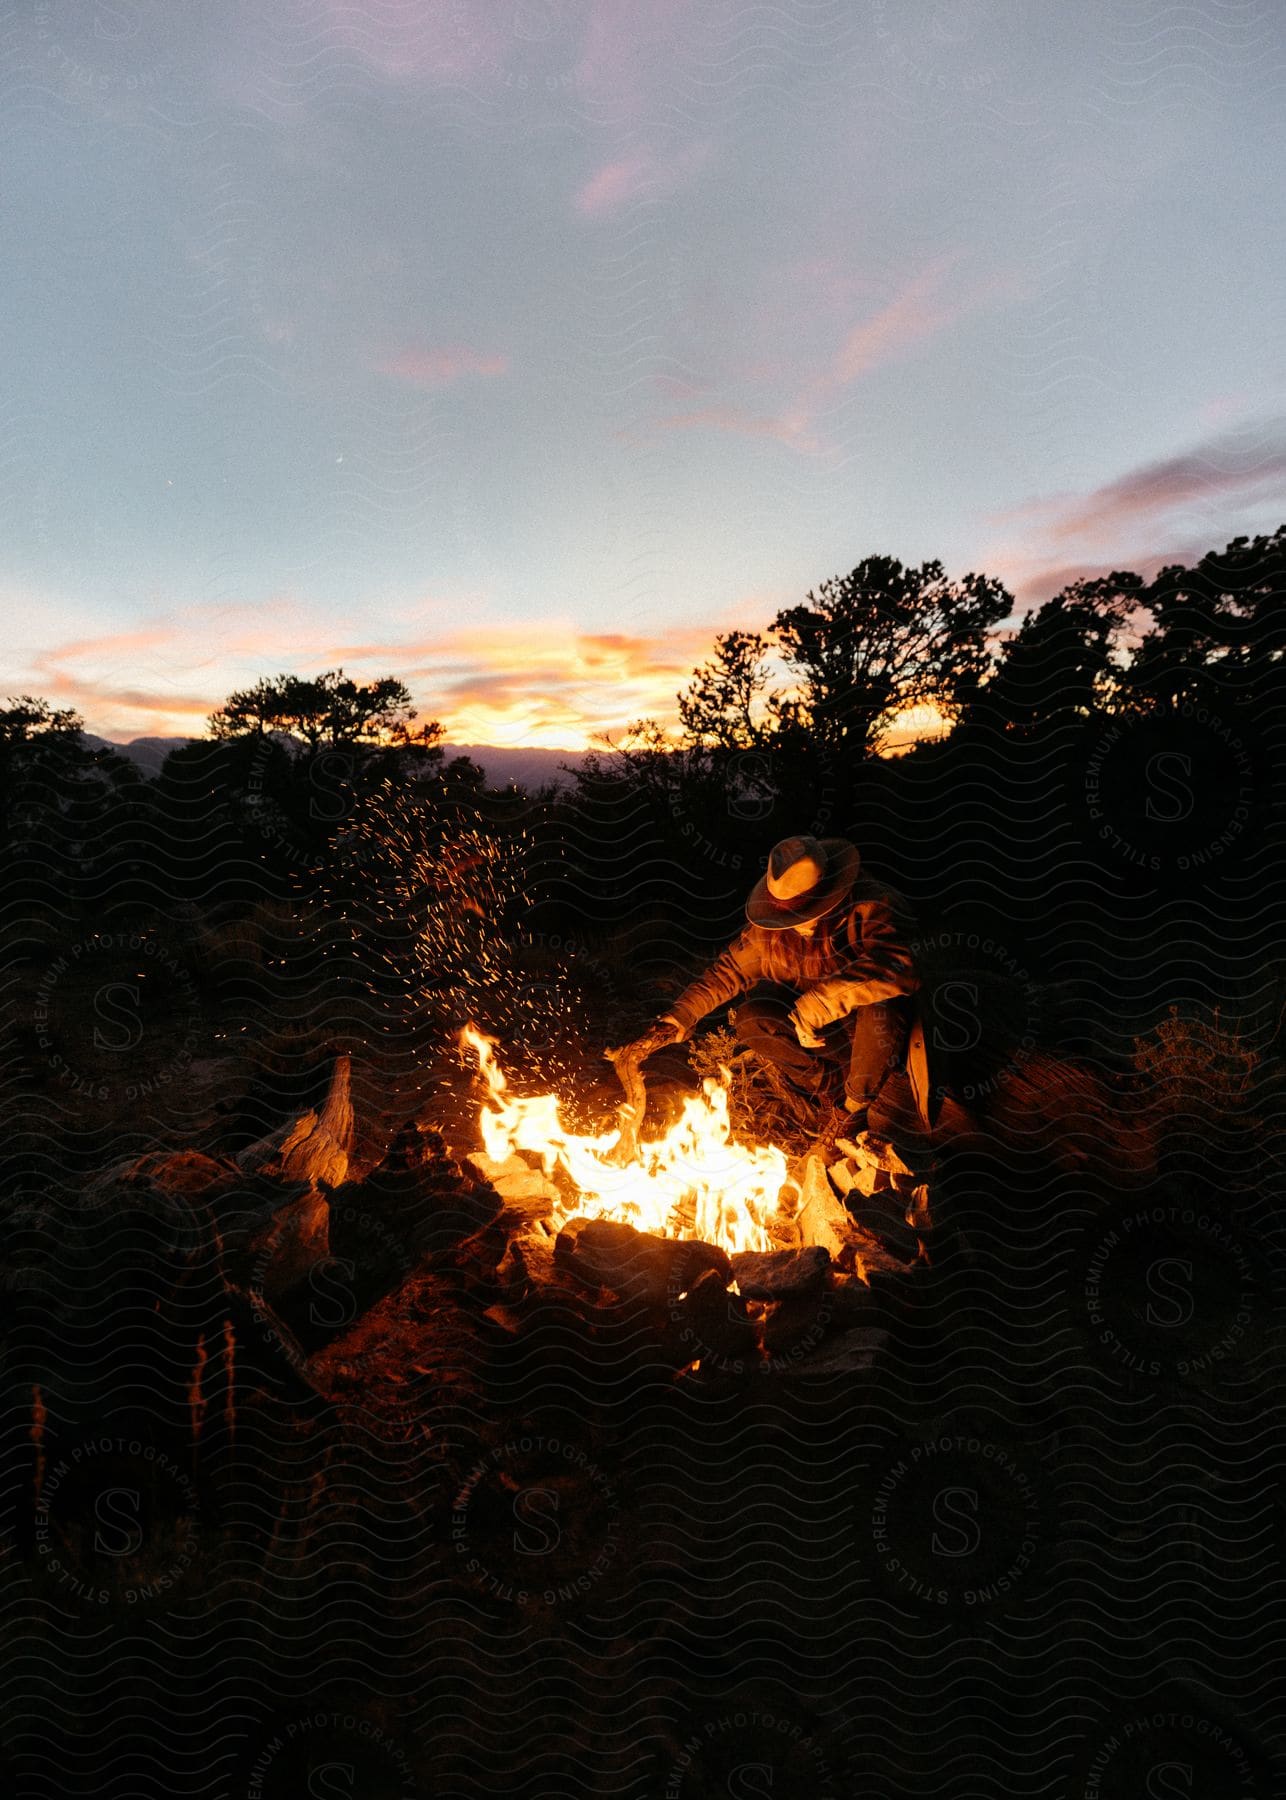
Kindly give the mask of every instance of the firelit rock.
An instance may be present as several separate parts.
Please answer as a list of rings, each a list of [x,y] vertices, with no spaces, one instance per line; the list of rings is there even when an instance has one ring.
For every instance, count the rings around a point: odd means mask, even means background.
[[[423,1256],[446,1249],[470,1236],[494,1218],[498,1211],[495,1192],[456,1165],[439,1133],[411,1119],[398,1130],[380,1164],[361,1182],[349,1182],[329,1196],[332,1251],[400,1278]]]
[[[800,1199],[795,1218],[802,1246],[818,1245],[824,1247],[836,1261],[851,1238],[849,1215],[836,1196],[828,1178],[827,1170],[818,1156],[808,1156],[799,1178]]]
[[[815,1291],[824,1285],[831,1262],[830,1252],[824,1245],[811,1245],[799,1251],[745,1252],[734,1254],[731,1259],[734,1278],[742,1295],[749,1299],[778,1300]]]
[[[854,1195],[849,1202],[851,1214],[859,1227],[901,1260],[912,1261],[917,1256],[918,1246],[916,1233],[905,1219],[905,1198],[891,1189],[865,1197]]]
[[[707,1271],[715,1271],[725,1288],[732,1275],[728,1256],[716,1247],[699,1242],[667,1239],[641,1233],[620,1222],[572,1220],[560,1232],[555,1248],[555,1262],[577,1276],[653,1306],[676,1302]]]
[[[726,1373],[741,1373],[758,1365],[759,1357],[754,1326],[749,1317],[744,1298],[729,1292],[718,1270],[709,1269],[699,1276],[672,1311],[674,1338],[679,1361],[687,1364],[700,1363],[709,1373],[711,1366]]]
[[[876,1327],[857,1327],[849,1330],[832,1333],[800,1363],[798,1371],[801,1376],[845,1375],[869,1372],[874,1366],[880,1351],[888,1341],[889,1331]]]
[[[535,1207],[547,1211],[560,1199],[559,1190],[539,1169],[535,1169],[516,1153],[501,1162],[483,1153],[478,1153],[467,1158],[470,1167],[493,1187],[507,1205],[526,1212]]]
[[[797,1361],[809,1354],[822,1342],[831,1327],[833,1308],[832,1294],[828,1288],[816,1288],[810,1292],[792,1294],[771,1305],[763,1322],[762,1332],[764,1349],[772,1357]]]

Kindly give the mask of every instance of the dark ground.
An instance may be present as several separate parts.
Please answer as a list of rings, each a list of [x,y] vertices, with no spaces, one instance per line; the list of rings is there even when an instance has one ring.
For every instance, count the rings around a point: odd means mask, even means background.
[[[189,1164],[185,1199],[93,1185],[103,1172],[163,1146],[229,1157],[319,1098],[336,1050],[352,1053],[357,1177],[368,1175],[408,1117],[439,1126],[457,1156],[469,1149],[475,1095],[449,1044],[447,1004],[408,1014],[331,950],[301,952],[315,921],[280,898],[109,915],[48,901],[11,962],[4,1166],[4,1619],[0,1773],[11,1794],[339,1795],[902,1796],[1286,1795],[1282,1705],[1282,969],[1272,839],[1247,839],[1227,866],[1155,889],[1122,859],[1081,857],[1071,822],[1032,773],[954,813],[930,769],[863,817],[870,858],[916,900],[943,1070],[985,1129],[938,1146],[930,1261],[911,1282],[873,1282],[866,1321],[889,1334],[871,1370],[824,1373],[782,1357],[748,1371],[714,1355],[685,1373],[663,1315],[570,1278],[524,1290],[500,1222],[439,1168],[424,1191],[441,1206],[437,1234],[412,1242],[369,1181],[335,1202],[351,1256],[315,1268],[281,1328],[247,1297],[263,1274],[249,1229],[283,1194]],[[609,833],[527,922],[511,1071],[580,1095],[588,1123],[618,1098],[600,1048],[642,1025],[736,920],[743,875],[659,841],[618,852]],[[989,807],[1006,816],[1003,852],[975,847]],[[655,1065],[656,1093],[692,1075],[674,1054]],[[640,904],[605,906],[628,861]]]

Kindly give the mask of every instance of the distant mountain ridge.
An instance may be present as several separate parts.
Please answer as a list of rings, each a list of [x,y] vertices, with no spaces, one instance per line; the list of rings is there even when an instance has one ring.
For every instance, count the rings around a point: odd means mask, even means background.
[[[512,783],[529,789],[550,784],[567,785],[571,780],[564,766],[579,768],[586,753],[566,750],[478,745],[455,745],[447,743],[442,746],[446,759],[465,755],[480,764],[489,786],[498,787]],[[86,732],[83,740],[92,747],[113,750],[127,757],[149,776],[157,775],[168,753],[198,740],[185,737],[141,737],[125,742],[106,739]]]

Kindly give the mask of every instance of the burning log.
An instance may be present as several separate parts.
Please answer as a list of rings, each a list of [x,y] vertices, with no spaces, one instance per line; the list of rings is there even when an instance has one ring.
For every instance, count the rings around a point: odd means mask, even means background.
[[[732,1138],[726,1085],[707,1079],[701,1094],[684,1099],[680,1116],[662,1137],[639,1143],[637,1158],[622,1165],[617,1159],[624,1140],[619,1129],[595,1135],[575,1132],[563,1121],[557,1095],[511,1096],[506,1076],[497,1063],[493,1044],[472,1026],[462,1032],[462,1046],[476,1054],[489,1099],[481,1108],[479,1124],[492,1177],[515,1194],[539,1204],[543,1197],[527,1172],[513,1164],[514,1156],[538,1158],[554,1187],[549,1203],[557,1226],[577,1215],[627,1223],[655,1235],[699,1240],[732,1250],[776,1248],[768,1223],[776,1216],[787,1171],[785,1155],[774,1146],[740,1144]]]
[[[698,1241],[663,1238],[639,1232],[626,1224],[607,1220],[584,1220],[576,1218],[560,1231],[554,1251],[555,1264],[589,1283],[607,1288],[651,1307],[676,1302],[708,1272],[714,1272],[725,1290],[732,1274],[730,1259],[721,1249]]]
[[[579,1135],[566,1126],[554,1093],[512,1097],[490,1041],[470,1027],[461,1042],[476,1055],[487,1093],[478,1117],[485,1149],[468,1160],[504,1204],[501,1225],[518,1221],[498,1273],[502,1310],[492,1323],[509,1336],[522,1336],[525,1305],[541,1287],[571,1280],[645,1309],[662,1357],[710,1377],[749,1374],[780,1358],[801,1367],[834,1332],[870,1327],[869,1272],[903,1272],[914,1265],[919,1247],[902,1216],[916,1183],[910,1167],[881,1139],[840,1142],[840,1168],[852,1172],[846,1186],[856,1199],[880,1195],[879,1236],[853,1217],[841,1201],[817,1151],[791,1166],[777,1147],[738,1143],[731,1134],[726,1088],[709,1079],[661,1137],[636,1141],[629,1132]],[[834,1367],[868,1367],[873,1339],[851,1344]],[[634,1159],[620,1159],[623,1144],[635,1148]]]

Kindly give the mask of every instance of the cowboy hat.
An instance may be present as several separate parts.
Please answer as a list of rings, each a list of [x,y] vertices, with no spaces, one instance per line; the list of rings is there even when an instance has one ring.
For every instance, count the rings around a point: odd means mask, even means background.
[[[767,869],[746,901],[746,916],[752,924],[771,930],[788,928],[818,919],[838,906],[852,887],[860,869],[860,853],[850,841],[842,838],[819,839],[806,835],[783,839],[770,850]]]

